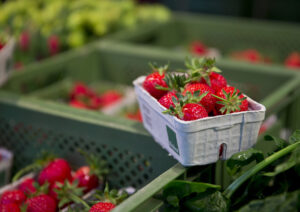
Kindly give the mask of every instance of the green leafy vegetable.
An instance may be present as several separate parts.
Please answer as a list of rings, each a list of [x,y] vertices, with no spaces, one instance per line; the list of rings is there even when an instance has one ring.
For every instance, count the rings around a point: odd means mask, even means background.
[[[264,158],[263,154],[261,151],[257,150],[251,148],[251,149],[246,150],[235,154],[226,162],[226,167],[228,172],[231,176],[236,177],[241,171],[242,167],[243,167],[249,164],[254,161],[257,163],[261,162]]]
[[[299,190],[289,193],[285,193],[268,197],[266,199],[260,200],[254,200],[240,209],[239,212],[253,212],[251,211],[260,212],[273,211],[280,212],[284,212],[291,211],[289,212],[295,211],[295,212],[300,210],[300,190]]]

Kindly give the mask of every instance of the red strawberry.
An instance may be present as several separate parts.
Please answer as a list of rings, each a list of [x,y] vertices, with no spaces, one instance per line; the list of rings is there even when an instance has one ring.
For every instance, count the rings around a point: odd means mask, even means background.
[[[113,90],[109,90],[107,91],[100,96],[102,102],[102,106],[105,107],[117,102],[118,101],[121,99],[122,99],[122,94],[121,96],[120,92]]]
[[[85,103],[80,102],[82,101],[77,100],[73,99],[75,100],[71,100],[69,103],[69,105],[75,108],[87,109],[88,108]]]
[[[84,84],[80,82],[77,82],[73,87],[73,88],[70,95],[71,100],[75,99],[80,96],[87,97],[92,97],[96,96],[94,92]]]
[[[206,92],[208,92],[206,96],[203,97],[199,103],[206,109],[207,113],[210,113],[214,109],[216,101],[216,98],[213,96],[211,95],[215,93],[214,90],[207,85],[202,83],[190,83],[185,86],[185,90],[183,91],[183,95],[186,95],[187,92],[189,92],[193,95],[195,91],[200,91],[200,95]]]
[[[49,51],[50,51],[50,54],[53,55],[57,54],[59,52],[60,44],[58,36],[54,35],[53,35],[49,37],[47,42]]]
[[[93,189],[98,187],[99,183],[99,178],[94,174],[90,174],[90,167],[86,166],[82,166],[84,167],[80,167],[76,172],[73,178],[75,180],[77,179],[79,182],[78,187],[85,187],[84,193],[85,191],[85,193]]]
[[[112,203],[108,202],[100,202],[98,203],[97,203],[90,208],[89,212],[107,212],[111,211],[114,207],[115,208],[116,205]]]
[[[21,211],[18,205],[13,203],[7,203],[9,204],[4,204],[0,205],[0,212],[21,212]]]
[[[28,32],[26,31],[25,31],[21,33],[19,42],[20,44],[20,46],[23,51],[27,51],[29,47],[30,43],[30,36]]]
[[[173,97],[177,99],[178,99],[175,93],[176,92],[169,92],[163,96],[159,99],[159,103],[165,107],[165,108],[169,109],[171,105],[174,106],[175,106],[172,99]]]
[[[0,51],[5,45],[5,43],[2,43],[0,40]]]
[[[28,178],[24,180],[18,187],[18,189],[26,194],[31,194],[36,192],[37,191],[33,184],[35,182],[34,179],[30,178]]]
[[[140,110],[139,110],[135,113],[129,113],[131,112],[126,113],[126,116],[128,119],[137,121],[142,122],[142,116]]]
[[[201,106],[201,105],[194,103],[189,103],[185,105],[184,105],[182,109],[183,116],[182,120],[188,121],[195,120],[203,118],[208,117],[208,114],[204,107]]]
[[[205,55],[207,52],[207,48],[204,44],[199,41],[194,41],[196,42],[191,43],[190,47],[190,51],[195,54],[200,55]]]
[[[44,194],[41,194],[41,195],[31,198],[26,201],[27,207],[27,212],[56,212],[57,205],[56,204],[55,200],[49,196]]]
[[[236,112],[247,111],[248,109],[248,102],[246,98],[243,94],[241,94],[239,90],[233,87],[226,87],[217,92],[217,96],[216,96],[219,100],[216,105],[217,112],[218,110],[220,114],[227,114]]]
[[[9,190],[11,191],[7,191],[3,193],[0,199],[0,204],[3,204],[14,203],[18,205],[20,205],[26,200],[26,196],[25,195],[22,191],[18,190]]]
[[[103,100],[102,97],[96,96],[94,97],[93,97],[90,99],[90,103],[89,108],[92,109],[96,110],[100,108],[103,104]]]
[[[300,68],[300,53],[296,52],[292,52],[287,58],[285,61],[285,65],[286,67],[295,68]]]
[[[226,77],[224,77],[220,74],[213,72],[211,72],[209,76],[210,81],[211,85],[210,87],[216,92],[223,88],[227,86],[227,82],[225,78]],[[203,83],[208,84],[204,78],[201,78],[201,81],[199,82]]]
[[[56,182],[64,182],[65,179],[71,180],[71,170],[70,166],[67,161],[58,158],[48,164],[40,173],[38,177],[38,181],[40,185],[43,185],[47,180],[51,186],[53,184]]]
[[[161,97],[167,93],[167,92],[168,91],[157,88],[159,86],[163,88],[168,88],[167,84],[164,80],[165,76],[165,72],[168,68],[168,65],[159,68],[155,66],[152,67],[154,72],[150,74],[146,77],[144,83],[143,81],[143,86],[145,90],[147,90],[150,94],[152,96],[157,99],[161,98]]]

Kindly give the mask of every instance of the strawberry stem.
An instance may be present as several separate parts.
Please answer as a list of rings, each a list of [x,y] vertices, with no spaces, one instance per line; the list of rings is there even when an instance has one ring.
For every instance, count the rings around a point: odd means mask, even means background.
[[[85,208],[90,209],[90,207],[83,199],[76,195],[72,193],[70,193],[70,196],[74,202],[79,203],[83,205],[84,205]]]
[[[29,165],[25,167],[16,173],[12,179],[12,183],[13,182],[17,181],[20,177],[31,171],[37,170],[38,169],[42,167],[38,164],[34,164],[36,163]]]
[[[232,103],[228,100],[213,94],[211,94],[212,96],[225,102],[230,103]]]

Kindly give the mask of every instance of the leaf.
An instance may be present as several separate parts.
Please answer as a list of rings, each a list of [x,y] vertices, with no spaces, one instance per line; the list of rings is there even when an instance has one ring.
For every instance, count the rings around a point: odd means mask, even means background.
[[[292,192],[288,193],[284,193],[279,195],[270,196],[262,200],[254,200],[252,201],[248,204],[242,207],[239,211],[240,212],[250,212],[254,211],[257,212],[274,211],[278,212],[295,211],[295,212],[300,210],[300,203],[299,205],[300,199],[300,190],[299,190]]]
[[[276,146],[280,149],[282,149],[286,147],[287,145],[288,147],[288,143],[284,140],[278,137],[270,136],[272,135],[266,135],[264,138],[264,140],[269,141],[274,141]]]
[[[184,210],[182,211],[196,211],[215,212],[224,212],[228,211],[229,207],[229,201],[223,196],[221,192],[217,191],[209,195],[206,195],[200,194],[195,197],[191,198],[187,200],[183,203]]]
[[[272,172],[268,172],[263,174],[266,176],[272,177],[277,175],[288,170],[293,167],[296,167],[296,170],[300,176],[299,166],[300,164],[300,147],[297,147],[292,153],[289,159],[288,160],[283,162],[276,166],[274,171]]]
[[[240,174],[242,167],[247,165],[254,161],[257,163],[261,162],[264,158],[263,153],[260,151],[252,148],[245,151],[239,152],[234,154],[226,163],[226,168],[228,172],[231,176],[236,177],[236,175]]]
[[[296,141],[300,141],[300,130],[295,130],[291,136],[289,138],[289,143],[292,144],[298,142]]]
[[[215,191],[220,190],[221,187],[219,185],[215,185],[206,183],[192,182],[180,180],[175,180],[166,185],[163,191],[163,196],[166,201],[170,204],[174,206],[176,205],[175,198],[176,196],[179,200],[193,193],[204,193],[208,191]],[[168,200],[172,200],[169,203]]]

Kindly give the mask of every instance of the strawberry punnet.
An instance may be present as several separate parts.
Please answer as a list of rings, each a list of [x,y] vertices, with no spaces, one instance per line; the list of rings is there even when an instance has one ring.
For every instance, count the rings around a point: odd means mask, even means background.
[[[26,201],[27,207],[27,212],[56,212],[57,204],[56,206],[56,201],[51,197],[47,195],[43,194],[40,195],[35,197],[33,197],[31,198]]]
[[[10,203],[6,204],[1,204],[0,207],[0,212],[21,212],[19,205],[18,205],[14,203]]]
[[[162,88],[167,88],[168,87],[166,82],[164,80],[166,70],[167,72],[168,66],[169,65],[162,66],[164,67],[159,67],[152,65],[151,65],[154,72],[148,75],[143,83],[143,86],[145,90],[147,90],[150,94],[152,96],[157,99],[161,98],[163,95],[167,93],[167,90],[163,90]]]
[[[227,114],[236,112],[247,111],[248,109],[248,102],[246,98],[239,90],[234,87],[227,87],[222,89],[215,95],[214,96],[220,101],[217,101],[216,106],[217,111],[221,114]]]
[[[71,180],[71,170],[70,166],[67,161],[58,158],[48,164],[40,173],[38,177],[38,181],[40,185],[42,185],[47,181],[50,185],[55,183],[56,182],[64,182],[65,179]]]
[[[186,95],[187,92],[189,92],[193,95],[195,91],[199,91],[201,95],[202,94],[206,92],[207,92],[207,95],[203,97],[199,103],[207,110],[207,113],[210,113],[214,109],[216,101],[216,98],[213,96],[211,96],[215,93],[214,90],[207,85],[202,83],[190,83],[186,85],[184,91],[183,90],[183,95]]]
[[[11,190],[4,192],[1,197],[0,200],[0,204],[4,204],[13,203],[19,205],[20,205],[26,200],[26,196],[25,195],[22,191],[18,190]]]
[[[227,86],[227,82],[225,78],[220,74],[218,74],[222,71],[216,67],[215,64],[215,59],[205,58],[190,58],[192,59],[187,59],[185,63],[186,67],[188,68],[189,78],[188,80],[191,82],[200,82],[206,84],[214,90],[215,92],[222,88]]]

